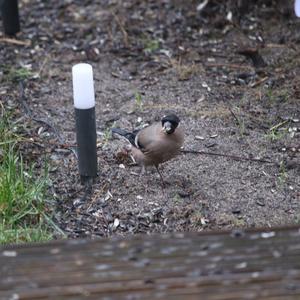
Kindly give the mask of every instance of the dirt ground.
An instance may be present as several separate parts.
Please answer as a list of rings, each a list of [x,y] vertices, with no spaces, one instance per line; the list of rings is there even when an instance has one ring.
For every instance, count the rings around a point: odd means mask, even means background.
[[[293,14],[293,0],[280,5],[273,1],[211,1],[201,10],[201,1],[144,1],[90,0],[46,1],[21,0],[20,4],[21,32],[16,38],[24,43],[18,46],[11,41],[0,41],[1,86],[0,91],[1,102],[7,107],[15,108],[19,123],[25,124],[22,132],[33,140],[24,146],[23,152],[26,158],[42,163],[46,156],[50,167],[49,206],[53,212],[53,220],[69,237],[104,236],[120,234],[221,229],[295,224],[300,222],[300,109],[299,105],[300,87],[300,21]],[[224,156],[186,153],[163,165],[162,169],[167,185],[163,194],[158,174],[152,169],[146,176],[140,176],[138,166],[132,166],[130,160],[120,155],[120,151],[125,144],[124,140],[110,136],[110,129],[115,126],[132,129],[157,120],[169,110],[177,113],[185,132],[184,149],[223,154]],[[71,72],[72,65],[81,62],[92,63],[95,80],[99,175],[95,181],[92,193],[86,197],[79,179],[76,157],[74,151],[75,140]],[[27,76],[17,73],[21,69],[29,70]]]

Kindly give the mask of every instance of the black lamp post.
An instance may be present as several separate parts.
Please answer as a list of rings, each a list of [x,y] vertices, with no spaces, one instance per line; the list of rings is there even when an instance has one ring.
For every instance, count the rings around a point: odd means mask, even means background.
[[[76,131],[77,142],[78,158],[79,172],[82,183],[91,182],[89,181],[97,176],[97,162],[96,139],[95,103],[94,87],[93,82],[93,72],[91,64],[81,63],[72,67],[73,83],[73,91],[75,111]]]
[[[16,33],[20,31],[19,11],[18,10],[18,0],[0,0],[0,6],[1,10],[4,33],[7,35],[15,35]]]

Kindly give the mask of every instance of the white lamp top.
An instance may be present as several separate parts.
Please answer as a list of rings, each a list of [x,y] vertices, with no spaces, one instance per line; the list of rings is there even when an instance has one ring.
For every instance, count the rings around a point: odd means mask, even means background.
[[[296,16],[299,17],[300,17],[300,0],[295,0],[294,7]]]
[[[92,66],[86,63],[80,63],[72,66],[73,89],[74,106],[78,109],[87,109],[91,108],[95,106],[95,99],[93,79],[93,73]]]

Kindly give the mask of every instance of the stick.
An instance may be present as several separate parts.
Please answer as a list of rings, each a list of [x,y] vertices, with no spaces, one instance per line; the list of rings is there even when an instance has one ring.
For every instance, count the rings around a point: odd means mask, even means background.
[[[280,122],[280,123],[273,126],[268,130],[270,131],[277,130],[278,128],[284,125],[290,121],[288,120],[284,120],[286,121]]]
[[[267,80],[268,80],[269,76],[268,78],[267,76],[251,84],[251,86],[252,88],[257,86],[263,83]]]
[[[205,65],[207,67],[224,67],[237,69],[252,70],[253,70],[253,67],[247,66],[243,66],[235,64],[230,64],[214,63],[210,63]]]
[[[225,154],[219,153],[202,151],[194,150],[186,150],[184,149],[180,152],[187,154],[192,154],[209,155],[216,156],[225,157],[240,161],[250,161],[264,163],[277,164],[273,162],[268,160],[252,158],[242,157],[234,155]]]
[[[25,114],[30,117],[33,121],[41,123],[48,126],[55,134],[62,145],[64,142],[61,136],[55,127],[47,121],[34,117],[33,118],[32,112],[26,101],[25,92],[24,83],[21,81],[19,85],[20,93],[20,101],[25,111]]]
[[[240,120],[233,111],[230,107],[228,108],[230,112],[236,121],[238,125],[239,123],[240,125]]]
[[[120,19],[113,11],[112,14],[114,17],[117,23],[120,28],[121,32],[122,32],[123,36],[124,43],[127,48],[129,47],[128,34],[120,20]]]
[[[12,38],[0,38],[0,43],[6,43],[18,45],[23,46],[30,46],[31,44],[32,43],[28,40],[24,41],[17,40]]]

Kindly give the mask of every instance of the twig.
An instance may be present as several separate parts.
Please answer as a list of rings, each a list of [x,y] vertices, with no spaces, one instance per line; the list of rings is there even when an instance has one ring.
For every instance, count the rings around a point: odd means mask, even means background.
[[[206,67],[224,67],[236,69],[253,70],[253,67],[247,66],[243,66],[235,64],[230,64],[214,63],[208,63],[210,64],[205,64]]]
[[[238,125],[239,123],[240,125],[240,120],[233,111],[230,107],[228,108],[230,112],[236,121]]]
[[[66,233],[54,223],[54,222],[49,216],[42,212],[42,214],[43,216],[52,227],[65,238],[67,237]]]
[[[264,47],[269,48],[288,48],[289,46],[290,45],[282,44],[268,43],[264,45]]]
[[[119,17],[113,12],[112,13],[112,14],[114,17],[117,23],[120,28],[121,32],[122,32],[123,36],[124,43],[127,48],[129,47],[128,34],[123,25]]]
[[[268,80],[269,77],[267,76],[255,82],[250,85],[252,88],[257,86],[263,83],[267,80]]]
[[[211,152],[202,151],[196,150],[186,150],[184,149],[180,152],[187,154],[192,154],[209,155],[216,156],[225,157],[240,161],[251,161],[255,162],[264,163],[277,164],[273,162],[268,160],[252,158],[242,157],[234,155],[226,154]]]
[[[268,130],[271,131],[275,130],[289,122],[291,120],[284,120],[284,121],[277,124],[273,126]]]
[[[44,120],[37,118],[33,117],[32,114],[32,113],[25,99],[26,99],[25,94],[24,83],[21,81],[19,85],[20,89],[20,101],[22,105],[24,108],[25,112],[32,120],[46,125],[55,133],[58,138],[59,142],[62,144],[64,144],[64,142],[61,136],[54,126],[48,122]]]
[[[32,120],[36,122],[41,123],[48,126],[55,134],[56,135],[58,139],[61,144],[64,144],[64,142],[60,134],[54,126],[47,121],[38,118],[32,117]]]
[[[38,74],[38,77],[40,77],[44,68],[47,63],[49,59],[49,58],[50,57],[46,56],[42,64],[41,65],[41,66],[37,74]]]
[[[57,130],[53,125],[46,121],[32,116],[32,113],[25,99],[26,99],[24,89],[24,84],[21,80],[20,85],[20,102],[22,105],[25,111],[25,114],[34,121],[37,122],[42,123],[48,126],[54,132],[58,139],[61,145],[67,145],[64,141],[63,137],[60,134]],[[71,148],[68,148],[74,155],[77,159],[78,156],[76,151],[73,147],[69,147]]]
[[[32,43],[28,40],[26,41],[22,41],[10,38],[0,38],[0,44],[1,42],[6,43],[13,44],[23,46],[30,46],[31,44]]]

